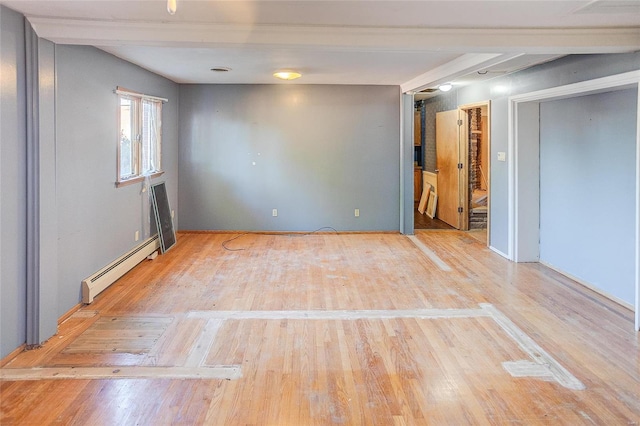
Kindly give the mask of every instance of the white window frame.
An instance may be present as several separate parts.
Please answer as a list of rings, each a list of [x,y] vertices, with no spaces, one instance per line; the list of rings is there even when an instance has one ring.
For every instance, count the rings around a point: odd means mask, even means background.
[[[117,171],[116,187],[124,186],[142,181],[147,177],[153,178],[163,174],[162,167],[162,103],[167,101],[167,99],[147,95],[119,87],[115,91],[117,98]],[[121,99],[128,99],[132,101],[133,109],[133,121],[132,126],[135,136],[131,142],[135,145],[132,151],[132,163],[133,169],[132,173],[122,177],[121,162],[121,132],[122,128],[121,117]],[[142,105],[144,101],[153,103],[157,108],[157,117],[155,140],[155,167],[147,171],[142,170],[144,153],[143,151],[144,147],[142,142],[143,134],[143,110]]]

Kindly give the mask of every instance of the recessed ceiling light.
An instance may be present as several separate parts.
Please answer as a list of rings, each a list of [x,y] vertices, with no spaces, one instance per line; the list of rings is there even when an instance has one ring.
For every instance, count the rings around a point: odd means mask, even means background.
[[[210,71],[217,72],[226,72],[231,71],[231,69],[230,67],[226,67],[218,66],[210,69],[212,70]]]
[[[284,80],[293,80],[301,77],[301,74],[297,72],[291,71],[278,71],[273,74],[274,77]]]
[[[447,83],[439,86],[439,90],[446,92],[452,89],[452,84],[448,83]]]

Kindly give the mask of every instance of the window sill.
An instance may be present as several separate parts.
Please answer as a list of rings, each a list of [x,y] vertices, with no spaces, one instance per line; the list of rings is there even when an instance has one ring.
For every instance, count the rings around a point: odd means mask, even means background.
[[[115,184],[116,188],[118,188],[130,185],[145,180],[146,177],[149,177],[151,180],[160,176],[165,172],[163,171],[158,171],[151,174],[142,176],[137,176],[126,180],[118,181]]]

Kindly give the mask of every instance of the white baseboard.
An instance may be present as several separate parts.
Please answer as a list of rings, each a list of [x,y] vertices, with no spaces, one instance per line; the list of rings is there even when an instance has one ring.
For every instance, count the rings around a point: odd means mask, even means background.
[[[510,257],[501,251],[490,245],[489,244],[489,249],[501,256],[509,260],[512,260]]]
[[[557,272],[587,288],[616,303],[634,312],[635,310],[633,305],[599,288],[594,285],[583,280],[558,268],[553,265],[541,260],[540,259],[539,263],[544,266]]]

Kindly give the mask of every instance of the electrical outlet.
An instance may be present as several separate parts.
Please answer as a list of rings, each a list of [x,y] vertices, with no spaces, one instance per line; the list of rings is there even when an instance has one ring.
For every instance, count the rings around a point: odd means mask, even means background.
[[[273,209],[272,211],[272,215],[273,217],[277,217],[278,215],[278,211],[277,209]]]
[[[175,211],[173,210],[171,210],[171,218],[174,219],[175,215]]]
[[[360,215],[360,211],[359,209],[355,209],[354,211],[354,215],[355,217],[359,217]]]
[[[134,241],[138,241],[139,239],[139,231],[135,231],[134,240]]]

